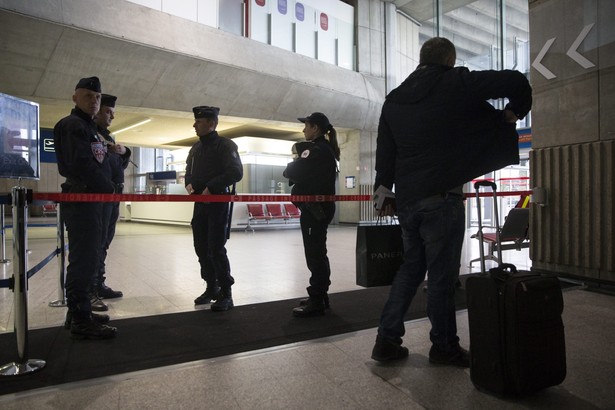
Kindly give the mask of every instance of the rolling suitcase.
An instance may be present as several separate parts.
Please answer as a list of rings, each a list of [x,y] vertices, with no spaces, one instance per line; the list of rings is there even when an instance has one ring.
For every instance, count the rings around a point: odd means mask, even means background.
[[[476,388],[499,395],[526,395],[560,383],[566,378],[566,363],[564,329],[561,315],[563,311],[563,298],[558,278],[552,275],[543,275],[517,270],[514,265],[501,263],[502,255],[498,250],[499,267],[490,269],[489,273],[485,272],[484,254],[481,240],[481,274],[467,279],[466,288],[471,357],[470,376]],[[475,184],[478,210],[479,236],[483,234],[479,191],[481,186],[490,186],[493,191],[496,229],[499,229],[495,183],[480,181]]]

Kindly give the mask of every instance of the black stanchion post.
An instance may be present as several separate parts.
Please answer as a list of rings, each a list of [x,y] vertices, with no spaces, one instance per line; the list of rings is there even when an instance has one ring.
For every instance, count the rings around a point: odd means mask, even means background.
[[[65,233],[63,220],[61,214],[61,207],[58,203],[56,209],[57,231],[57,252],[59,275],[59,280],[58,299],[49,303],[49,307],[65,307],[67,303],[65,295],[66,255],[65,254]]]
[[[44,360],[28,359],[28,333],[27,310],[27,257],[26,253],[27,243],[27,188],[20,186],[12,188],[13,237],[13,252],[15,261],[13,270],[14,312],[14,329],[16,337],[18,354],[18,361],[7,364],[0,367],[0,376],[13,376],[25,374],[41,370],[46,364]]]
[[[1,204],[0,207],[0,263],[7,263],[11,261],[6,258],[5,234],[5,216],[4,212],[5,212],[4,204]]]

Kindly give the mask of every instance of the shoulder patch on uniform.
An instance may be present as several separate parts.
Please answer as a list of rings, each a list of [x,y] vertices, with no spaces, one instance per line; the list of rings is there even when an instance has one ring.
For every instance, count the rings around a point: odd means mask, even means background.
[[[309,149],[305,149],[301,154],[301,158],[306,158],[310,155],[310,151]]]

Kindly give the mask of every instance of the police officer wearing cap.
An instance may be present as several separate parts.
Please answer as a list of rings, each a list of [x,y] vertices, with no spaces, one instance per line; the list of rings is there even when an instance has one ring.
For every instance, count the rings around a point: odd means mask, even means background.
[[[195,195],[229,194],[229,187],[243,178],[243,169],[236,144],[229,139],[219,136],[217,131],[219,107],[199,106],[193,108],[195,120],[194,127],[199,140],[190,150],[187,159],[185,182],[187,193]],[[194,300],[196,306],[216,301],[211,306],[211,311],[225,311],[233,308],[231,287],[234,283],[225,246],[227,239],[230,206],[228,202],[195,202],[192,221],[193,239],[195,250],[199,260],[201,275],[206,285],[206,291]]]
[[[82,78],[76,86],[73,98],[75,107],[68,116],[60,120],[54,127],[54,141],[59,173],[67,179],[62,185],[62,193],[115,193],[115,185],[111,178],[111,167],[104,141],[98,136],[94,117],[100,108],[101,92],[101,84],[97,77]],[[66,202],[62,204],[62,216],[67,228],[69,244],[69,253],[65,287],[68,307],[67,320],[69,324],[72,337],[78,339],[106,339],[115,337],[117,328],[105,325],[110,320],[108,315],[92,313],[90,295],[93,278],[97,271],[101,246],[102,226],[102,202]]]
[[[305,124],[303,132],[307,141],[295,144],[294,149],[297,154],[297,159],[289,164],[284,172],[284,176],[289,178],[289,183],[292,187],[292,195],[335,195],[335,187],[337,175],[337,162],[340,158],[340,151],[337,140],[337,134],[326,115],[316,112],[307,117],[297,119]],[[293,315],[299,317],[322,315],[329,306],[329,302],[327,294],[330,283],[330,266],[327,254],[326,242],[328,226],[332,220],[335,212],[335,202],[306,202],[297,204],[301,211],[300,222],[307,265],[311,275],[307,290],[309,298],[301,300],[299,307],[293,308]]]
[[[117,143],[108,129],[115,117],[115,108],[117,97],[115,96],[103,93],[101,97],[101,107],[95,118],[99,136],[103,138],[107,146],[112,173],[112,180],[116,186],[115,193],[122,193],[124,185],[124,171],[127,167],[130,161],[131,151],[129,148]],[[100,299],[110,299],[122,297],[124,293],[114,290],[105,283],[106,278],[105,262],[110,244],[114,237],[117,221],[119,217],[119,202],[105,202],[103,205],[103,221],[102,244],[98,273],[95,277],[93,286],[95,292],[94,297],[96,301],[91,303],[94,311],[96,306],[106,306]]]

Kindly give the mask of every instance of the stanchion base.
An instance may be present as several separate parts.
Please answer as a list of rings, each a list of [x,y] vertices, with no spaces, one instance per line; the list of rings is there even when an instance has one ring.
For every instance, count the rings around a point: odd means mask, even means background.
[[[51,307],[66,307],[67,305],[65,300],[54,300],[56,301],[49,302],[48,306]]]
[[[0,376],[17,376],[32,373],[41,370],[46,364],[45,360],[31,359],[24,363],[19,363],[13,362],[0,367]]]

